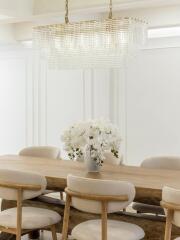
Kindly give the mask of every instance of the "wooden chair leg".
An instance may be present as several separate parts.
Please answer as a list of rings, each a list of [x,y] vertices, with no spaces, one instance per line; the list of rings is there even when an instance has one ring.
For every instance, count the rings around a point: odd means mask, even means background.
[[[56,226],[54,225],[51,226],[52,238],[53,240],[57,240]]]
[[[22,232],[21,233],[22,223],[22,189],[18,189],[17,194],[17,223],[16,236],[16,240],[21,240],[21,236]]]
[[[21,235],[17,234],[19,235],[16,235],[16,240],[21,240]]]
[[[174,212],[173,210],[169,210],[168,208],[167,212],[166,223],[165,231],[165,235],[164,240],[170,240],[171,238],[172,225],[172,221]]]
[[[101,215],[102,221],[102,240],[107,240],[107,202],[104,202],[103,200],[102,205],[102,217]]]
[[[62,240],[67,240],[68,234],[69,220],[70,210],[71,198],[67,193],[66,198],[66,200],[64,214],[63,226],[62,235]]]

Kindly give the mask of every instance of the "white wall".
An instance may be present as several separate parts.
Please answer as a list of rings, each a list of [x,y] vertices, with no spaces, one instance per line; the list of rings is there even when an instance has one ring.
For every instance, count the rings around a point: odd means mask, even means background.
[[[61,145],[60,138],[62,133],[68,126],[74,122],[83,120],[83,108],[84,104],[83,91],[83,75],[81,70],[76,70],[72,71],[48,71],[47,76],[47,81],[46,85],[47,89],[46,114],[47,118],[46,119],[46,141],[48,145],[54,145],[58,146]]]
[[[130,164],[136,164],[141,162],[146,156],[161,155],[180,155],[180,110],[179,106],[180,98],[180,74],[179,70],[180,54],[180,47],[175,48],[167,48],[143,50],[134,63],[128,68],[126,94],[127,104],[126,111],[127,117],[126,121],[127,137],[127,159]]]
[[[45,65],[41,64],[41,72],[39,80],[39,92],[37,92],[39,101],[38,105],[38,125],[37,130],[39,131],[37,139],[37,144],[43,145],[43,144],[59,146],[63,148],[60,138],[64,130],[72,124],[76,122],[94,118],[98,118],[111,119],[111,111],[115,117],[116,114],[111,107],[111,102],[113,98],[110,90],[111,76],[109,70],[98,70],[94,71],[90,70],[47,70]]]
[[[4,24],[0,25],[0,45],[1,43],[0,47],[3,44],[7,44],[16,42],[15,38],[14,37],[14,33],[13,24]]]
[[[37,56],[32,60],[31,51],[23,51],[19,49],[11,51],[0,53],[0,108],[1,112],[0,129],[0,154],[11,153],[16,153],[20,148],[30,145],[41,145],[48,144],[62,147],[60,137],[64,129],[71,123],[91,118],[108,118],[119,126],[123,140],[122,150],[128,164],[133,164],[138,165],[147,156],[167,154],[168,155],[180,155],[180,112],[179,108],[180,96],[180,74],[179,70],[180,54],[180,47],[168,46],[162,48],[158,48],[154,45],[148,49],[142,50],[140,54],[129,64],[127,69],[122,70],[88,70],[56,71],[48,70],[45,62]],[[160,43],[158,40],[158,47]]]
[[[7,52],[5,53],[1,52],[0,57],[0,110],[1,114],[0,123],[0,154],[15,153],[23,146],[28,144],[28,134],[30,130],[31,132],[30,125],[31,118],[27,111],[30,110],[27,106],[30,106],[27,92],[31,93],[31,89],[29,87],[27,72],[27,60],[24,55],[16,52],[16,54],[11,53]]]
[[[118,113],[119,105],[118,89],[113,86],[119,87],[118,81],[119,75],[110,70],[82,70],[58,71],[48,70],[45,62],[36,54],[32,58],[32,51],[23,51],[21,47],[13,50],[0,50],[0,73],[1,85],[0,89],[2,98],[0,106],[3,119],[0,120],[0,124],[2,132],[0,136],[0,144],[1,142],[0,154],[11,153],[16,153],[25,146],[34,145],[53,145],[63,147],[60,140],[62,132],[71,124],[75,122],[93,118],[108,118],[117,124],[120,122]]]

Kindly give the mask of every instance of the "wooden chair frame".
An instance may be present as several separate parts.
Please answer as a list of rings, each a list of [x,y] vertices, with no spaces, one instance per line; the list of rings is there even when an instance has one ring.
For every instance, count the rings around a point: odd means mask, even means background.
[[[75,197],[81,199],[88,200],[92,200],[101,202],[101,217],[102,225],[101,223],[102,231],[102,240],[107,240],[107,224],[108,206],[108,202],[112,201],[117,202],[122,201],[120,202],[128,201],[129,199],[127,195],[116,196],[110,195],[101,195],[89,194],[81,193],[69,190],[67,187],[65,190],[66,196],[66,200],[64,214],[63,226],[62,235],[62,240],[67,240],[68,235],[69,219],[70,213],[70,209],[72,197]]]
[[[8,182],[0,182],[0,187],[5,188],[7,188],[17,190],[17,227],[15,228],[10,228],[2,226],[0,226],[0,231],[16,235],[16,240],[21,240],[21,236],[24,234],[29,233],[34,230],[40,230],[38,229],[34,229],[30,230],[22,229],[22,216],[23,198],[23,191],[26,190],[33,191],[37,191],[41,190],[41,185],[27,184],[20,184]],[[52,233],[52,236],[53,240],[57,240],[56,228],[55,225],[50,225],[52,226],[45,226],[45,227],[50,229]]]
[[[161,201],[161,206],[167,210],[166,223],[165,229],[165,233],[164,240],[171,240],[172,224],[173,217],[174,213],[174,211],[180,211],[180,205],[178,205],[173,203],[169,203],[164,201]]]

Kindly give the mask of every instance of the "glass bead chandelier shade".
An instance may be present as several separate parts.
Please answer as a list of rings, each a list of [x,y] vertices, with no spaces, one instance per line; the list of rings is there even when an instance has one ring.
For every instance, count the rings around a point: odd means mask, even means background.
[[[117,19],[109,17],[109,19],[94,21],[85,21],[74,23],[69,23],[66,12],[66,24],[58,24],[36,27],[34,30],[34,46],[41,51],[42,55],[48,60],[49,67],[54,69],[75,68],[119,68],[126,60],[129,56],[134,54],[144,42],[146,37],[146,23],[134,18],[121,18]],[[112,15],[111,11],[109,15]]]

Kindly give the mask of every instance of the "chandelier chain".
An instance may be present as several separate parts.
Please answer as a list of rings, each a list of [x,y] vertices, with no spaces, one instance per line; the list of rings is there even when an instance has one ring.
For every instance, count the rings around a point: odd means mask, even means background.
[[[110,0],[109,7],[109,19],[112,19],[113,15],[113,7],[112,0]]]
[[[65,23],[68,24],[69,22],[69,2],[70,1],[66,0],[65,5]]]

